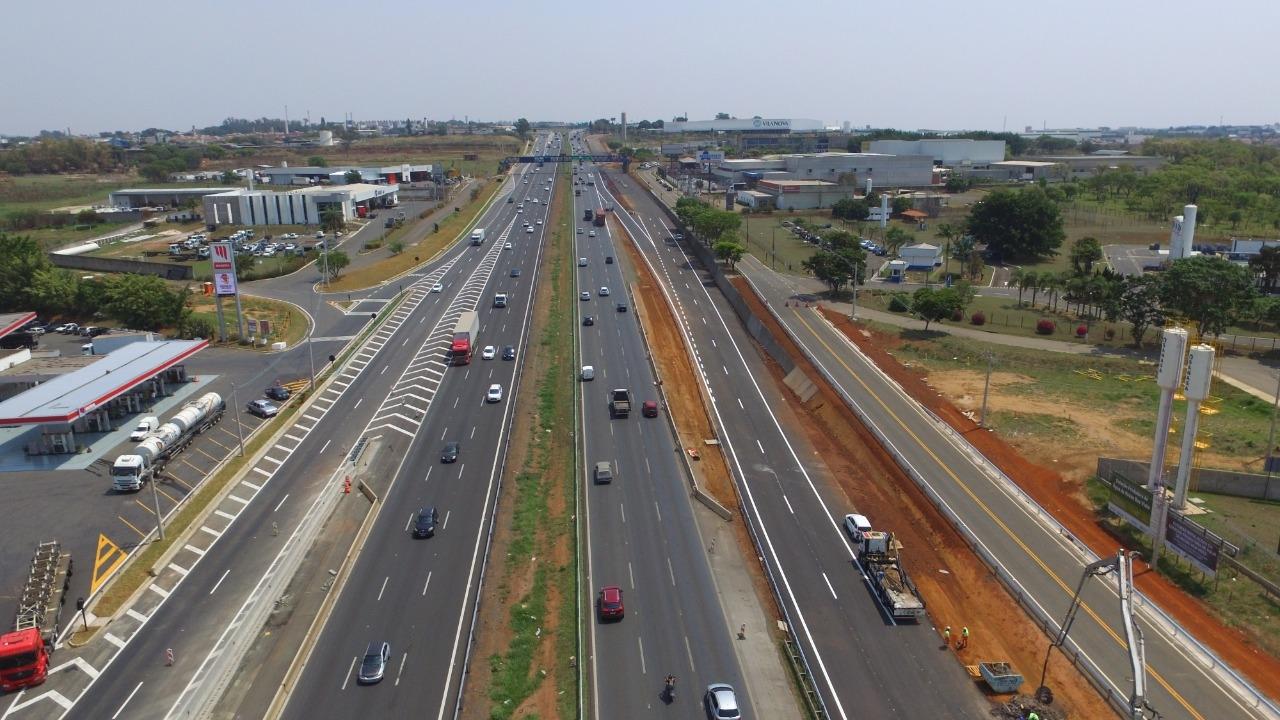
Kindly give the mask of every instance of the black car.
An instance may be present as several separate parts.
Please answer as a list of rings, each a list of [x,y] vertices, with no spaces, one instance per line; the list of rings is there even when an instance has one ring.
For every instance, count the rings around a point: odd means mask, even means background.
[[[618,302],[616,305],[616,312],[625,312],[629,309],[625,302]]]
[[[515,278],[520,277],[521,272],[520,268],[512,268],[510,272],[510,277]]]
[[[390,656],[390,647],[388,642],[372,642],[368,647],[362,659],[358,675],[358,683],[363,684],[377,683],[383,679]]]
[[[444,463],[452,463],[457,461],[460,451],[460,443],[456,441],[452,441],[446,443],[442,451],[441,460]]]
[[[583,317],[583,326],[591,326],[595,324],[593,316],[588,315]]]
[[[502,359],[510,361],[515,359],[516,353],[514,346],[508,345],[504,347],[502,353]]]
[[[613,264],[614,260],[613,256],[606,256],[605,261],[606,264]]]
[[[291,394],[289,389],[279,385],[275,385],[265,390],[264,395],[271,400],[280,401],[284,401],[288,399]]]
[[[438,518],[437,509],[433,506],[424,508],[419,511],[413,526],[413,537],[420,538],[433,537],[435,533]]]

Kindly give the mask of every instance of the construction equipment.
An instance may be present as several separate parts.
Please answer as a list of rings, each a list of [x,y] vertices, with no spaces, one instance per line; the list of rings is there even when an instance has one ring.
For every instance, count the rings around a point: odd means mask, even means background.
[[[55,541],[38,544],[34,555],[27,580],[20,595],[13,632],[0,635],[0,691],[8,692],[41,684],[47,676],[50,655],[57,637],[60,614],[67,590],[72,569],[71,554],[63,552],[59,543]]]
[[[895,620],[918,620],[925,615],[925,606],[917,590],[899,561],[900,542],[889,532],[871,530],[863,533],[858,547],[859,559],[867,573],[870,584]]]

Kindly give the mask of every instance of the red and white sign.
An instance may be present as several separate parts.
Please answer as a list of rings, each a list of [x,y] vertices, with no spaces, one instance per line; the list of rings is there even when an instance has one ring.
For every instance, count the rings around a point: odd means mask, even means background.
[[[210,243],[210,250],[211,264],[214,278],[215,292],[218,296],[233,296],[237,294],[237,286],[234,251],[231,243],[227,242]]]

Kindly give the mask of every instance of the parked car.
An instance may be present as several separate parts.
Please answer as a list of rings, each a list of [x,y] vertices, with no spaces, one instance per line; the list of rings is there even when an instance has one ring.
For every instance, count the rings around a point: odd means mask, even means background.
[[[597,603],[598,618],[602,622],[613,620],[621,620],[625,614],[622,589],[617,586],[605,586],[599,592]]]
[[[442,463],[452,463],[457,461],[460,453],[460,442],[456,441],[450,441],[445,444],[441,456]]]
[[[424,538],[433,537],[435,533],[438,520],[438,512],[434,506],[426,507],[420,509],[415,519],[413,529],[413,536],[416,538]]]
[[[285,401],[290,397],[291,393],[289,389],[280,385],[273,385],[273,386],[265,390],[264,393],[267,398],[277,401]]]
[[[249,402],[246,408],[249,413],[265,419],[273,417],[279,413],[279,407],[270,401],[262,399],[258,399]]]
[[[374,642],[369,644],[361,662],[357,680],[361,684],[377,683],[383,679],[390,656],[390,647],[388,642]]]

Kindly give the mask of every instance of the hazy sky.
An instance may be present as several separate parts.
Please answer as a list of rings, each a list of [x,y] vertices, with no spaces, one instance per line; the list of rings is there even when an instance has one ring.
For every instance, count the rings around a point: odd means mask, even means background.
[[[808,0],[649,0],[640,2],[351,0],[176,2],[14,0],[0,10],[0,133],[19,134],[69,127],[75,132],[162,127],[178,130],[215,124],[226,117],[284,116],[336,119],[450,118],[582,120],[628,113],[628,119],[709,118],[722,111],[737,116],[793,117],[914,129],[1056,127],[1280,122],[1280,0],[1079,0],[1054,4],[1007,0],[922,0],[915,3]]]

